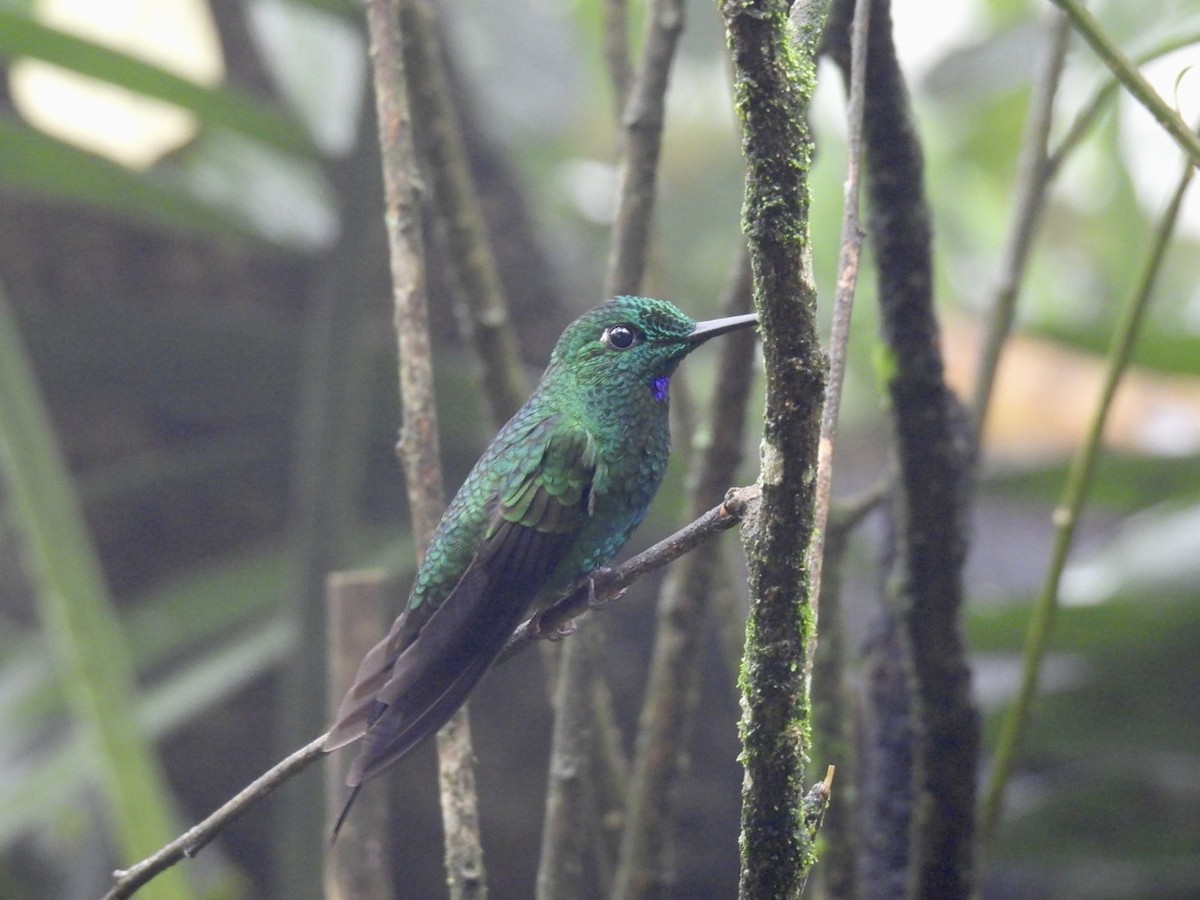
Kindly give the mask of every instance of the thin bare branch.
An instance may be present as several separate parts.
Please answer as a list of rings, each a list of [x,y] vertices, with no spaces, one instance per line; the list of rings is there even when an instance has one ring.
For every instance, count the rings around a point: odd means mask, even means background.
[[[563,645],[554,699],[555,714],[550,769],[546,797],[546,811],[536,886],[537,900],[550,900],[585,896],[585,860],[593,838],[587,829],[578,826],[593,816],[596,808],[594,711],[590,695],[594,681],[595,660],[580,665],[571,658],[577,654],[590,655],[598,648],[599,630],[590,629]]]
[[[114,885],[102,900],[119,900],[130,896],[160,873],[185,858],[191,858],[210,842],[230,823],[255,803],[269,795],[280,785],[324,756],[323,746],[326,735],[322,735],[286,758],[259,777],[208,817],[150,856],[128,869],[114,872]]]
[[[1095,17],[1079,0],[1051,0],[1070,17],[1072,26],[1087,42],[1132,96],[1147,109],[1190,159],[1193,165],[1200,167],[1200,138],[1168,103],[1162,99],[1138,69],[1111,39]]]
[[[1065,14],[1057,13],[1051,17],[1048,30],[1048,44],[1035,80],[1018,163],[1013,220],[998,268],[989,303],[990,319],[974,382],[974,392],[971,407],[977,445],[982,445],[984,426],[1001,353],[1013,321],[1017,298],[1034,237],[1048,198],[1048,185],[1054,174],[1049,164],[1049,139],[1056,97],[1070,33],[1070,23]]]
[[[665,112],[665,97],[678,39],[683,27],[684,7],[682,0],[651,0],[647,15],[647,31],[635,81],[630,88],[622,119],[618,204],[604,289],[605,298],[639,291],[645,269],[656,192],[655,188]]]
[[[1197,167],[1189,158],[1185,163],[1179,182],[1156,231],[1136,289],[1127,303],[1113,336],[1104,383],[1086,435],[1073,460],[1061,501],[1053,515],[1055,534],[1050,563],[1029,624],[1023,658],[1021,682],[1017,694],[1005,717],[991,771],[980,806],[980,829],[985,846],[994,836],[1005,791],[1031,715],[1042,663],[1057,613],[1060,582],[1074,538],[1075,529],[1089,490],[1111,405],[1126,368],[1172,236],[1185,195]]]
[[[436,6],[427,0],[399,0],[405,68],[422,168],[432,191],[435,223],[445,249],[444,259],[467,332],[483,370],[480,383],[493,420],[498,428],[517,410],[526,397],[527,385],[518,345],[468,159],[468,155],[446,71],[442,33]]]
[[[636,581],[702,544],[717,534],[745,520],[752,520],[757,513],[759,488],[751,486],[729,490],[723,503],[692,523],[615,569],[598,573],[594,580],[595,593],[590,597],[588,585],[584,584],[542,615],[541,628],[553,630],[593,607],[592,601],[614,600]],[[288,779],[302,771],[324,755],[323,746],[327,736],[323,734],[267,771],[212,814],[148,858],[129,868],[114,873],[114,887],[103,900],[116,900],[127,897],[162,871],[186,857],[190,858],[215,838],[223,828]],[[514,634],[500,660],[506,659],[519,650],[535,643],[538,633],[526,622]]]
[[[625,108],[628,97],[631,72],[629,53],[628,12],[628,0],[603,0],[602,6],[603,24],[603,53],[607,72],[612,86],[613,98],[617,116],[621,115]]]
[[[812,550],[813,608],[814,625],[818,622],[820,590],[826,527],[832,496],[832,466],[860,253],[864,235],[860,221],[860,172],[863,149],[863,114],[867,59],[867,31],[870,20],[870,0],[857,0],[851,25],[850,50],[851,55],[847,111],[848,134],[847,147],[847,173],[844,185],[844,205],[837,282],[834,300],[829,348],[829,373],[822,419],[817,471],[815,521],[816,533]],[[808,650],[809,679],[816,649],[817,630],[813,629]]]
[[[416,187],[420,183],[416,164],[403,51],[402,19],[396,0],[368,0],[367,8],[385,189],[385,218],[388,234],[398,343],[400,391],[404,413],[399,450],[405,473],[413,535],[422,554],[428,545],[444,509],[432,367],[419,206]],[[446,850],[447,877],[453,898],[486,896],[486,889],[466,706],[459,710],[438,736],[439,772]]]
[[[1121,82],[1114,77],[1098,89],[1090,101],[1081,106],[1066,134],[1047,159],[1048,177],[1053,177],[1067,157],[1086,136],[1100,115],[1111,101],[1121,86]],[[1149,49],[1135,56],[1133,61],[1140,66],[1187,46],[1200,42],[1200,31],[1183,31],[1172,34]]]

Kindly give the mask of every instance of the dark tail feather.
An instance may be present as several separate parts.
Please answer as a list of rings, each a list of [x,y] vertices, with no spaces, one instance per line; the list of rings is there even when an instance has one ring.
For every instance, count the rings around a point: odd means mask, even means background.
[[[331,845],[335,842],[344,822],[350,810],[362,787],[361,783],[353,786],[349,793],[340,813],[332,829],[330,840]]]

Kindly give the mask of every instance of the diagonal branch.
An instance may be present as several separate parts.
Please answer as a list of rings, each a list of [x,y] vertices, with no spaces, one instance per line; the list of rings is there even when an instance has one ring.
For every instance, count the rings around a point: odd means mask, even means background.
[[[1019,160],[1013,223],[1003,251],[989,305],[991,316],[975,379],[971,408],[977,445],[982,445],[984,426],[1002,350],[1012,326],[1018,294],[1035,235],[1048,199],[1048,187],[1054,173],[1049,156],[1049,140],[1055,101],[1068,43],[1069,21],[1064,14],[1056,14],[1051,21],[1048,44],[1035,82]]]
[[[1104,384],[1085,438],[1072,462],[1062,500],[1054,513],[1055,536],[1050,563],[1029,624],[1018,693],[1006,714],[998,741],[993,768],[984,791],[980,812],[980,829],[984,840],[991,842],[1000,813],[1004,791],[1031,716],[1041,668],[1057,610],[1059,587],[1080,514],[1088,492],[1111,406],[1130,358],[1164,258],[1172,238],[1182,203],[1197,167],[1188,160],[1153,238],[1147,260],[1142,269],[1137,287],[1126,306],[1112,338]]]
[[[598,573],[594,580],[594,596],[589,596],[588,586],[584,585],[543,613],[539,623],[542,629],[552,631],[594,606],[594,601],[614,600],[635,582],[744,520],[752,520],[757,513],[759,492],[756,486],[730,489],[724,502],[694,522],[613,570]],[[326,736],[323,734],[270,769],[198,824],[134,866],[114,873],[114,886],[102,900],[120,900],[130,896],[158,874],[182,860],[194,856],[235,819],[282,784],[324,756],[323,746]],[[500,660],[504,660],[536,642],[536,631],[526,622],[514,634]]]
[[[1078,0],[1051,0],[1070,17],[1072,26],[1087,42],[1132,96],[1143,105],[1176,142],[1195,167],[1200,167],[1200,136],[1188,126],[1181,116],[1164,101],[1136,67],[1105,32],[1095,16]]]

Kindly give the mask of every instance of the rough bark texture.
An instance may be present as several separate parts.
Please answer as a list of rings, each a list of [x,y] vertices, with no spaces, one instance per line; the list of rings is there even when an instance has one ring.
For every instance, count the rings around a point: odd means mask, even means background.
[[[747,176],[744,216],[762,332],[767,387],[761,465],[762,504],[758,518],[742,531],[749,564],[750,609],[741,681],[744,782],[743,793],[740,894],[743,898],[798,897],[813,859],[811,838],[803,825],[804,772],[809,735],[806,660],[812,618],[808,552],[814,524],[815,473],[826,368],[817,336],[816,295],[809,264],[807,175],[812,151],[805,120],[815,69],[813,56],[824,17],[823,3],[800,4],[796,30],[788,20],[788,3],[761,1],[722,4],[733,64],[735,104],[741,119]]]
[[[870,199],[870,231],[876,249],[888,388],[894,433],[894,567],[889,584],[888,613],[898,630],[896,640],[882,643],[888,654],[896,653],[909,687],[907,699],[869,692],[869,700],[910,704],[910,746],[890,724],[875,730],[876,743],[864,745],[864,769],[881,777],[864,783],[865,799],[876,808],[865,817],[882,828],[882,816],[904,813],[893,794],[896,774],[911,766],[910,844],[904,880],[910,897],[966,898],[971,891],[979,725],[969,694],[969,676],[960,626],[966,546],[963,510],[967,489],[970,444],[964,412],[945,384],[933,300],[930,219],[924,196],[922,153],[909,117],[906,91],[891,36],[890,2],[876,0],[871,16],[865,117]],[[845,70],[849,58],[846,26],[853,4],[838,1],[830,31],[833,54]],[[901,710],[880,708],[868,712],[867,718],[883,725]],[[876,654],[873,672],[877,678],[897,664]],[[863,887],[868,896],[889,896],[884,883],[873,886],[868,880]]]

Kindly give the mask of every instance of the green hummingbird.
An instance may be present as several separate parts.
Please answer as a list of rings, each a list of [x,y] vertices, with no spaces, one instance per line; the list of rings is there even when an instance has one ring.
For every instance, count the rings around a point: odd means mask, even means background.
[[[366,655],[323,745],[327,753],[364,736],[363,746],[348,775],[349,796],[334,828],[335,836],[363,783],[394,763],[448,722],[524,618],[550,605],[571,586],[611,560],[642,521],[665,473],[669,451],[668,381],[683,358],[709,338],[757,323],[755,313],[697,323],[669,302],[624,295],[583,314],[560,336],[536,390],[487,447],[444,513],[416,575],[406,607],[383,640]]]

